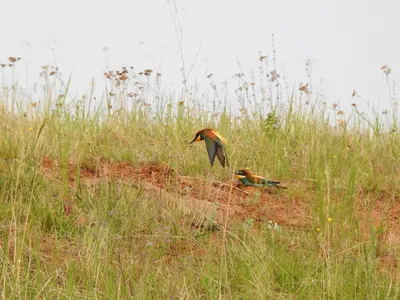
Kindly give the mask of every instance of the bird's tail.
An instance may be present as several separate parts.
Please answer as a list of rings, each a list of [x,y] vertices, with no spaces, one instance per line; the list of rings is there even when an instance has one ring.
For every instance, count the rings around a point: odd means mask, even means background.
[[[283,189],[287,189],[287,187],[281,186],[280,183],[281,182],[273,181],[268,180],[267,183],[267,185],[276,187],[277,188]]]

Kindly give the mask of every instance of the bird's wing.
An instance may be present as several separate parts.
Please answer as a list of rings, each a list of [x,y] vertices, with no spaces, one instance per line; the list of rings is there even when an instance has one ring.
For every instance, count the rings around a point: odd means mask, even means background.
[[[250,181],[254,183],[262,184],[266,184],[267,182],[268,181],[264,178],[260,176],[253,174],[251,174],[247,176],[249,180]]]
[[[205,141],[206,147],[209,158],[211,165],[215,164],[214,163],[215,157],[217,154],[218,147],[219,145],[209,138],[207,137],[206,136]]]
[[[208,137],[205,138],[206,147],[211,165],[215,164],[214,163],[215,157],[216,155],[218,159],[223,167],[225,167],[225,162],[227,162],[226,156],[224,150],[220,145],[219,143],[215,142]]]
[[[228,166],[229,166],[228,162],[227,157],[225,154],[223,149],[220,145],[216,144],[217,145],[216,148],[217,148],[216,155],[222,166],[225,167],[225,161]]]
[[[211,129],[210,128],[209,134],[210,132],[210,138],[214,140],[223,147],[223,146],[227,144],[227,142],[223,136],[215,130]]]
[[[216,131],[217,130],[210,129],[207,136],[217,144],[216,148],[216,154],[222,166],[225,167],[225,162],[228,167],[229,167],[228,157],[227,156],[225,146],[227,143],[223,136]]]

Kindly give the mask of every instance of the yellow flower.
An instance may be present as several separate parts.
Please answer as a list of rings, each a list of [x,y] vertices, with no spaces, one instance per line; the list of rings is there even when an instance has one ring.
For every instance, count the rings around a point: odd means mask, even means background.
[[[332,222],[332,218],[329,217],[328,220],[329,223]]]
[[[316,231],[319,232],[320,232],[320,228],[316,228]]]
[[[30,126],[29,131],[32,131],[34,129],[31,127]]]

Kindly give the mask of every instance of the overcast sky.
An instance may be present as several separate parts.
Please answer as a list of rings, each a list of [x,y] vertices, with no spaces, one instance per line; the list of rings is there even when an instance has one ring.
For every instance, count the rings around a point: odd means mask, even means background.
[[[205,73],[214,73],[213,79],[218,83],[230,78],[235,73],[240,71],[237,62],[241,64],[244,72],[257,71],[259,63],[258,53],[271,54],[271,35],[274,34],[277,59],[280,71],[284,69],[290,85],[297,85],[307,80],[304,61],[308,58],[313,61],[313,77],[316,84],[323,78],[326,98],[329,103],[339,102],[344,106],[355,101],[351,97],[353,89],[377,108],[381,100],[382,107],[388,105],[388,92],[381,68],[385,63],[392,68],[391,80],[399,79],[400,65],[400,44],[399,40],[400,20],[400,1],[396,0],[338,0],[332,1],[310,0],[299,1],[279,0],[274,1],[260,0],[237,1],[233,0],[176,0],[184,35],[184,50],[186,65],[192,63],[196,54],[200,49],[192,79],[201,80]],[[55,63],[50,47],[54,47],[57,63],[64,75],[72,74],[73,87],[71,93],[75,96],[87,92],[92,76],[101,90],[103,86],[103,73],[106,68],[104,46],[109,48],[109,61],[112,68],[132,65],[137,69],[152,68],[162,73],[164,85],[172,89],[180,89],[180,60],[173,22],[167,0],[115,0],[111,1],[73,0],[66,1],[54,0],[15,0],[2,2],[0,24],[1,32],[0,62],[6,61],[9,56],[21,56],[28,65],[28,76],[31,84],[37,80],[41,65]],[[16,76],[25,81],[25,72],[21,66]]]

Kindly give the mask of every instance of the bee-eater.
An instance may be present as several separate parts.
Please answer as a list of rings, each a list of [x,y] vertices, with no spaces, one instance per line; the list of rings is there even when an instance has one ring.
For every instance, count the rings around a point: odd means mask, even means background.
[[[236,172],[235,171],[235,176],[240,182],[246,186],[253,186],[257,187],[272,186],[274,187],[286,189],[286,187],[280,186],[280,182],[268,180],[260,176],[254,174],[250,172],[251,171],[247,168],[248,169],[243,169]]]
[[[223,136],[215,130],[210,128],[206,128],[201,130],[197,132],[193,140],[189,144],[200,141],[204,140],[205,142],[208,155],[211,165],[213,166],[216,155],[218,159],[223,167],[225,167],[225,163],[229,168],[228,158],[226,152],[225,146],[227,143]]]

